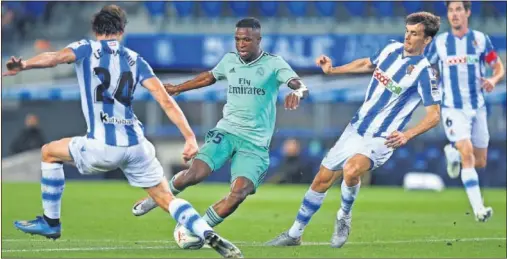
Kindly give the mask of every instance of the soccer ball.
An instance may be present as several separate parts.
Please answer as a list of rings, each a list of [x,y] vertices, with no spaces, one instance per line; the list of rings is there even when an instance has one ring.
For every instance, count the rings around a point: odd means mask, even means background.
[[[196,250],[202,248],[204,245],[204,240],[198,236],[193,233],[184,226],[180,224],[177,224],[174,231],[174,238],[178,246],[183,249],[187,249]]]

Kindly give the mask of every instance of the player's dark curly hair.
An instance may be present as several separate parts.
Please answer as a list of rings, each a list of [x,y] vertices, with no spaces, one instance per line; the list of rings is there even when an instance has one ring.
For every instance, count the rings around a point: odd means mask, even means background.
[[[407,16],[405,22],[409,25],[413,25],[418,24],[420,23],[424,25],[424,32],[425,36],[428,36],[433,38],[437,33],[439,31],[440,25],[440,17],[436,16],[431,13],[427,12],[416,12],[418,13],[413,13]]]
[[[96,34],[103,35],[112,35],[124,32],[125,27],[127,23],[126,12],[117,5],[107,5],[102,8],[99,12],[94,15],[92,22],[92,29]]]
[[[467,11],[471,9],[471,1],[445,1],[445,4],[447,8],[449,7],[450,3],[455,2],[462,2],[465,10]]]
[[[236,23],[236,28],[248,28],[257,29],[261,29],[261,25],[259,20],[255,18],[251,17],[247,18],[242,19]]]

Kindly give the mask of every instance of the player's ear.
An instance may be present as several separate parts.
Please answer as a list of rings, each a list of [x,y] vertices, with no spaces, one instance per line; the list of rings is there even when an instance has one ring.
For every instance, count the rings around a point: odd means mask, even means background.
[[[431,43],[431,42],[433,38],[431,36],[427,36],[424,38],[424,42],[425,46],[426,46]]]

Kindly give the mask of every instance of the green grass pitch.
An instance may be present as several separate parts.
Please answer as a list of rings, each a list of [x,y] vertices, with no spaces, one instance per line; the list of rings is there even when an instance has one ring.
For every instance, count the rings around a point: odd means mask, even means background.
[[[348,243],[341,249],[330,248],[328,243],[333,230],[334,220],[340,201],[340,189],[336,187],[330,190],[320,211],[312,218],[303,238],[304,246],[278,248],[262,247],[262,243],[269,240],[290,227],[294,219],[307,186],[283,186],[265,185],[260,188],[257,194],[248,198],[233,215],[216,228],[218,232],[238,245],[246,257],[396,257],[400,258],[425,257],[506,257],[506,189],[484,189],[483,194],[488,205],[494,208],[493,218],[487,223],[477,223],[470,213],[468,201],[464,189],[449,189],[442,192],[408,191],[398,188],[365,187],[361,189],[353,211],[352,231]],[[68,182],[63,197],[62,237],[56,241],[48,240],[42,237],[26,235],[14,228],[13,221],[19,219],[32,219],[41,212],[40,184],[2,183],[2,257],[15,258],[21,257],[80,258],[110,257],[119,258],[219,257],[212,249],[203,249],[196,251],[182,250],[176,247],[172,233],[175,223],[169,215],[158,209],[142,217],[134,217],[131,213],[131,205],[144,194],[143,190],[131,187],[125,182]],[[191,202],[202,214],[207,207],[229,192],[228,186],[204,184],[189,188],[180,196]]]

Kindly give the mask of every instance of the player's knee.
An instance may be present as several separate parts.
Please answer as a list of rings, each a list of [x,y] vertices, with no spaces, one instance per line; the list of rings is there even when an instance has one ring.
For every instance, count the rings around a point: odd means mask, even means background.
[[[348,178],[352,178],[359,177],[361,172],[360,171],[360,167],[357,163],[351,162],[347,162],[344,166],[344,177]]]
[[[42,146],[41,151],[41,158],[42,162],[50,163],[54,161],[52,161],[51,150],[50,152],[51,147],[51,143],[50,143]]]
[[[334,172],[322,166],[321,167],[319,171],[313,181],[311,187],[312,190],[319,192],[324,192],[328,190],[334,182],[336,177],[334,174],[336,174],[336,172]]]
[[[487,159],[484,157],[476,157],[475,160],[475,167],[478,168],[485,168],[487,165]]]

